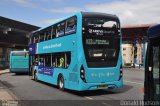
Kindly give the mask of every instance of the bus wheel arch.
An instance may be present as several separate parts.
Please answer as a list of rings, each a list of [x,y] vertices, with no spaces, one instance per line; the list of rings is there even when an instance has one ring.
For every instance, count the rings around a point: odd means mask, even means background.
[[[58,76],[57,85],[60,90],[64,91],[65,82],[64,79],[63,75],[60,73]]]

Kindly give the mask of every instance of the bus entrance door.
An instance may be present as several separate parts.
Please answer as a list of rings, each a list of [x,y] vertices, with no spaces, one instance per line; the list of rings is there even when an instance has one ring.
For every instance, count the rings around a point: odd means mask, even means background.
[[[152,68],[153,72],[152,74],[153,78],[153,88],[152,86],[153,90],[153,99],[156,100],[160,100],[160,89],[159,91],[160,85],[159,77],[160,75],[160,46],[153,46],[152,52],[153,54],[153,61],[152,59],[153,63],[153,70]]]
[[[147,67],[148,70],[145,70],[145,94],[144,99],[147,100],[151,101],[154,100],[160,100],[160,89],[159,91],[160,85],[159,78],[160,74],[159,69],[160,71],[160,46],[158,45],[152,45],[147,49],[149,49],[148,62],[148,67],[147,65],[148,69]]]

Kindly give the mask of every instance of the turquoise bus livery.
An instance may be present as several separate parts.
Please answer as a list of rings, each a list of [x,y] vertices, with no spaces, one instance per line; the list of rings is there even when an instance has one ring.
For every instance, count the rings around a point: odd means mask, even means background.
[[[61,89],[59,90],[64,90],[64,88],[74,90],[80,91],[87,90],[108,89],[119,88],[123,86],[122,75],[122,63],[121,48],[122,38],[121,31],[120,22],[117,16],[103,13],[89,12],[79,12],[61,20],[48,27],[34,32],[30,39],[29,47],[30,63],[30,72],[33,78],[36,80],[44,81],[45,82],[56,85]]]
[[[11,51],[10,54],[10,72],[15,73],[25,73],[29,72],[29,58],[28,51]]]

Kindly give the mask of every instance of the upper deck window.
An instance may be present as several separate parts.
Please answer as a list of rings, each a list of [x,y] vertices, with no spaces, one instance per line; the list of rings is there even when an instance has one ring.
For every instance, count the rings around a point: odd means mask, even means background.
[[[29,39],[29,44],[35,43],[34,42],[34,37],[32,33],[31,36]]]
[[[35,43],[38,43],[39,41],[39,36],[36,36],[35,39]]]
[[[52,31],[51,32],[52,38],[53,40],[56,36],[56,27],[54,26],[52,26]]]
[[[60,23],[57,25],[57,37],[64,36],[65,26],[65,21]]]
[[[77,17],[75,16],[72,17],[58,23],[53,25],[41,30],[34,33],[33,32],[33,37],[30,39],[34,41],[29,41],[32,43],[37,43],[53,39],[57,37],[59,37],[72,34],[75,33],[76,33],[77,25]]]
[[[52,32],[48,31],[46,33],[46,40],[50,40],[52,37],[51,38],[51,33]]]
[[[77,21],[76,17],[73,17],[69,19],[66,21],[66,27],[65,34],[67,35],[68,34],[72,34],[76,32],[77,25]]]
[[[47,28],[45,32],[47,33],[45,33],[46,35],[46,39],[44,40],[48,40],[52,39],[52,34],[51,33],[52,31],[52,27],[48,27],[50,28]]]
[[[43,32],[41,32],[40,35],[39,40],[40,42],[44,41],[45,37],[44,39],[45,36],[45,33]]]

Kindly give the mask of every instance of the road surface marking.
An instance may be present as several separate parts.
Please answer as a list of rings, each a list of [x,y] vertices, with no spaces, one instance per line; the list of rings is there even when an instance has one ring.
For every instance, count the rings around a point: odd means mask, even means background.
[[[143,85],[143,83],[136,82],[130,81],[123,80],[125,81],[123,82],[127,82],[137,84]]]
[[[102,104],[108,106],[113,106],[104,102],[102,102]]]
[[[86,99],[93,100],[93,98],[89,97],[87,97],[85,96]]]

